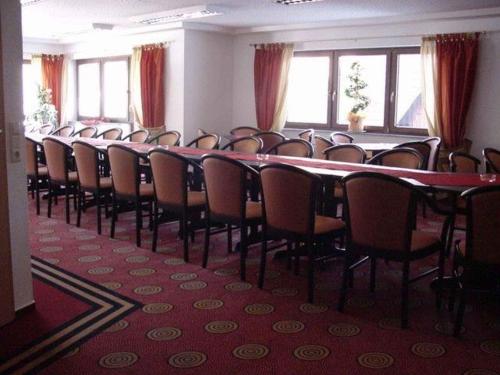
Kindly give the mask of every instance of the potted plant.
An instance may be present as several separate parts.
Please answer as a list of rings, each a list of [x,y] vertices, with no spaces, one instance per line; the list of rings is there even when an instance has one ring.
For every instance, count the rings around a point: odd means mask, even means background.
[[[39,126],[48,125],[46,124],[56,125],[57,119],[57,111],[55,107],[52,103],[52,89],[46,89],[39,85],[37,94],[38,108],[28,117]]]
[[[356,61],[352,63],[348,77],[350,82],[349,86],[345,90],[345,95],[353,100],[354,104],[347,116],[349,123],[348,131],[353,132],[363,132],[363,125],[362,121],[365,116],[363,111],[368,107],[370,100],[366,95],[363,95],[362,90],[368,86],[366,82],[362,80],[361,72],[362,68],[360,63]]]

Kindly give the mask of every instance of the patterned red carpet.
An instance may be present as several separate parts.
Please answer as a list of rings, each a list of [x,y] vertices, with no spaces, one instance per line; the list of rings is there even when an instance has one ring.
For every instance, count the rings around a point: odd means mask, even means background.
[[[198,233],[191,249],[191,263],[185,264],[181,258],[180,242],[176,239],[177,224],[165,225],[160,230],[161,245],[159,253],[154,254],[147,248],[138,249],[133,244],[133,216],[122,215],[118,224],[118,240],[108,238],[109,222],[104,228],[104,236],[97,236],[95,229],[95,211],[91,208],[83,217],[82,228],[65,224],[60,203],[52,219],[46,219],[45,209],[38,218],[31,209],[30,236],[36,280],[37,319],[50,321],[48,328],[38,324],[29,324],[26,336],[11,331],[26,328],[16,323],[7,334],[0,332],[2,362],[0,373],[13,373],[16,367],[5,368],[13,354],[22,355],[31,342],[39,348],[23,356],[23,366],[17,372],[39,371],[44,374],[225,374],[448,374],[491,375],[500,373],[500,308],[489,299],[477,299],[466,309],[464,338],[457,340],[449,335],[452,314],[436,310],[428,278],[416,283],[411,291],[410,330],[399,330],[400,266],[394,263],[379,265],[376,294],[369,294],[366,277],[369,269],[361,267],[355,275],[355,287],[349,291],[349,299],[345,314],[337,313],[336,308],[342,261],[329,263],[325,270],[317,272],[316,305],[305,304],[306,277],[288,272],[284,261],[269,261],[265,290],[256,288],[259,246],[249,250],[248,283],[239,282],[239,258],[237,254],[228,255],[225,248],[225,233],[213,237],[208,270],[201,268],[202,232]],[[47,342],[48,347],[40,348],[41,336],[53,334],[60,325],[67,329],[67,320],[78,320],[72,330],[63,330],[63,340]],[[438,230],[439,222],[427,219],[421,226],[430,232]],[[5,350],[4,337],[10,337],[17,350]],[[143,230],[144,246],[150,247],[150,232]],[[430,266],[429,262],[414,265],[415,272]],[[75,297],[80,308],[71,306]],[[57,291],[66,295],[58,299]]]

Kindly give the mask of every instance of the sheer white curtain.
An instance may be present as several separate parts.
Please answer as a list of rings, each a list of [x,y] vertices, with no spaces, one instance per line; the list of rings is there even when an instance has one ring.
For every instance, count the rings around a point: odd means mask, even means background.
[[[131,61],[130,70],[130,78],[131,100],[131,107],[135,122],[142,128],[143,122],[142,98],[141,96],[141,67],[142,47],[137,47],[133,49]]]
[[[436,41],[432,38],[423,38],[421,48],[422,76],[422,101],[425,112],[427,118],[429,135],[441,137],[439,111],[438,104],[439,106],[437,86],[438,82],[437,71],[437,62]]]
[[[286,122],[287,114],[287,102],[288,82],[288,78],[291,62],[293,57],[294,45],[292,44],[288,44],[284,46],[283,54],[283,58],[282,63],[279,83],[275,110],[271,130],[280,132],[283,129]]]

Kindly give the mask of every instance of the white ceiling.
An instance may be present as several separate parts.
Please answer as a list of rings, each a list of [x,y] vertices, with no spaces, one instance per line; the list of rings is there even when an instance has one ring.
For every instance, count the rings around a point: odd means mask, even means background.
[[[223,14],[194,21],[235,29],[254,27],[312,23],[334,21],[345,21],[359,19],[414,15],[488,8],[500,6],[500,0],[329,0],[298,5],[278,5],[272,0],[200,0],[42,0],[38,3],[23,7],[23,33],[26,38],[59,39],[91,30],[92,23],[111,23],[118,29],[139,27],[130,21],[128,17],[197,5],[216,5],[223,8]]]

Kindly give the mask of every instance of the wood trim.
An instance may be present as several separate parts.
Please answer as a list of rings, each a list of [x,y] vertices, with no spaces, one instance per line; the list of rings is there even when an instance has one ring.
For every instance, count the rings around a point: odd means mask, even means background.
[[[7,157],[6,136],[7,128],[4,105],[3,54],[1,24],[0,25],[0,133],[0,189],[3,193],[0,196],[0,265],[1,269],[0,274],[0,327],[14,320],[15,316],[15,311],[13,291],[13,282],[9,216],[8,189],[7,178],[8,180],[7,169]]]

